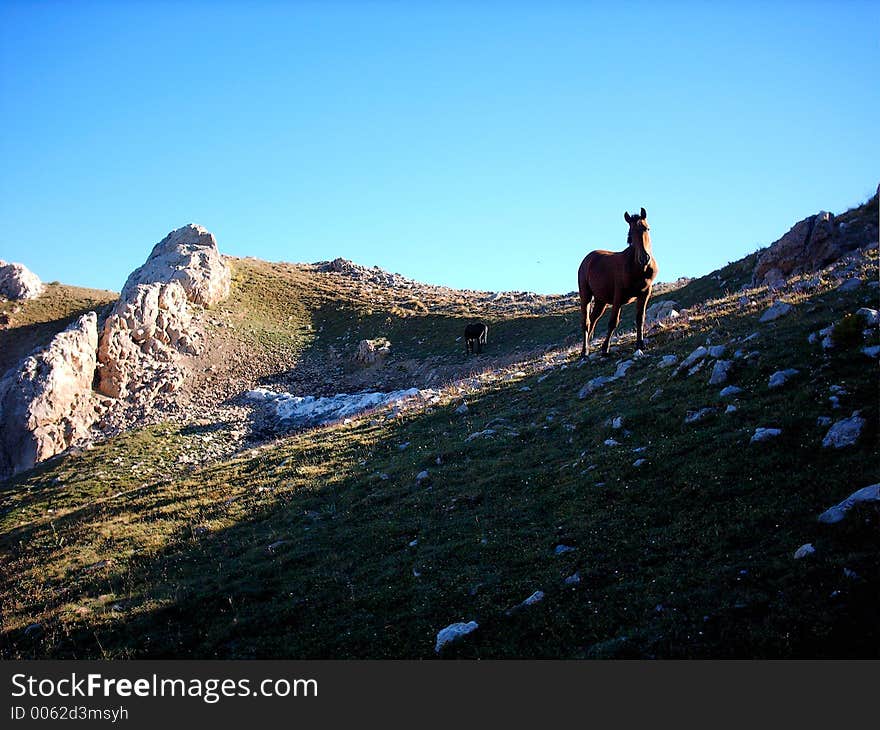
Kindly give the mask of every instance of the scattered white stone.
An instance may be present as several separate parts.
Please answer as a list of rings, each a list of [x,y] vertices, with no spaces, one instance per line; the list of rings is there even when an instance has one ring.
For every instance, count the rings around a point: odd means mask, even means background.
[[[704,366],[706,364],[706,360],[701,360],[691,367],[687,374],[689,377],[700,371]]]
[[[544,592],[540,590],[537,590],[522,602],[521,606],[530,606],[535,604],[543,600],[545,596]]]
[[[426,469],[417,474],[416,478],[416,482],[419,483],[423,482],[429,479],[429,473]]]
[[[699,346],[682,362],[678,369],[681,370],[688,369],[700,360],[706,357],[708,353],[707,347]]]
[[[866,422],[865,419],[861,418],[858,411],[854,411],[851,417],[836,422],[829,430],[823,440],[822,447],[844,448],[852,445],[856,443]]]
[[[493,429],[489,428],[481,431],[470,434],[465,440],[465,442],[469,442],[479,438],[487,438],[492,436],[497,432]]]
[[[452,624],[438,632],[435,645],[435,652],[439,653],[443,646],[475,631],[478,627],[478,623],[474,621],[465,623],[461,622]]]
[[[708,407],[694,411],[688,410],[684,421],[686,424],[693,423],[703,420],[714,412],[714,408]]]
[[[871,308],[863,307],[856,311],[856,316],[862,316],[868,326],[876,327],[880,325],[880,311]]]
[[[867,346],[862,348],[861,352],[865,355],[873,359],[877,359],[880,355],[880,346],[876,345],[874,346]]]
[[[843,520],[848,512],[857,504],[869,503],[880,504],[880,483],[857,490],[844,500],[823,512],[818,518],[819,521],[826,524],[832,524],[837,523]]]
[[[710,385],[720,385],[728,380],[730,370],[733,362],[729,360],[717,360],[712,371],[709,382]]]
[[[637,360],[642,359],[647,356],[645,352],[641,349],[637,349],[633,354],[633,358]]]
[[[612,429],[617,430],[623,428],[623,418],[619,416],[612,419]]]
[[[768,388],[776,388],[781,386],[791,378],[800,373],[797,369],[791,368],[775,372],[770,377],[768,383]]]
[[[676,364],[678,360],[677,356],[672,354],[668,354],[663,356],[658,364],[658,368],[667,368],[672,366]]]
[[[619,442],[614,439],[610,438],[604,441],[604,445],[609,447],[618,446]]]
[[[728,414],[733,413],[737,411],[737,407],[732,404],[728,404],[725,410],[725,413]]]
[[[625,376],[627,372],[634,363],[634,360],[626,360],[618,364],[617,368],[613,377],[615,379],[620,378]]]
[[[799,547],[794,553],[793,557],[797,560],[804,558],[811,555],[815,553],[816,551],[813,545],[808,543]]]
[[[822,427],[829,426],[832,422],[832,418],[825,416],[821,416],[817,418],[817,426]]]
[[[555,547],[554,552],[555,555],[560,555],[575,551],[574,547],[563,544],[560,544]]]
[[[723,388],[720,392],[720,396],[723,398],[734,397],[745,391],[741,388],[736,386],[730,386]]]
[[[640,467],[646,463],[647,463],[647,460],[643,458],[640,458],[633,462],[632,466],[635,467]]]
[[[585,384],[578,393],[578,399],[584,399],[601,388],[608,383],[612,382],[615,378],[607,376],[599,376],[592,379]]]
[[[750,440],[750,443],[762,442],[779,436],[782,433],[780,428],[768,428],[758,427]]]
[[[718,345],[712,346],[708,348],[708,353],[710,357],[718,359],[722,357],[726,351],[726,345]]]
[[[764,312],[760,318],[759,322],[768,322],[773,321],[791,312],[793,308],[792,305],[782,301],[777,301]]]
[[[571,575],[565,578],[563,582],[567,585],[575,585],[581,583],[581,577],[579,572],[576,572]]]

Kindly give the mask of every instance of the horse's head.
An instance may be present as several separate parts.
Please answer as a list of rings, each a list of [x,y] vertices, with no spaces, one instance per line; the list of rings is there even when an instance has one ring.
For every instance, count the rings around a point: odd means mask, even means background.
[[[640,213],[631,215],[625,211],[624,217],[630,228],[627,239],[627,243],[635,248],[635,255],[638,265],[646,269],[650,266],[652,255],[651,248],[650,229],[647,220],[647,216],[645,208],[641,208]]]

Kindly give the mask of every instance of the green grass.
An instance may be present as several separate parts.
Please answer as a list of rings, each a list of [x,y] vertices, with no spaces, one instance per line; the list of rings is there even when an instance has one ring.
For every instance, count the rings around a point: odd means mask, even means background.
[[[844,345],[825,356],[806,336],[877,298],[864,286],[857,293],[802,296],[794,313],[771,324],[757,324],[761,307],[739,307],[735,297],[718,303],[683,327],[657,334],[649,358],[637,361],[628,375],[583,401],[575,396],[586,380],[615,371],[614,361],[568,362],[539,381],[538,360],[521,364],[525,376],[497,379],[466,395],[468,414],[454,413],[460,398],[390,420],[369,415],[350,424],[304,432],[220,464],[167,478],[153,457],[174,465],[183,432],[168,425],[128,434],[74,457],[54,461],[3,485],[0,547],[5,555],[0,606],[3,657],[303,657],[432,657],[435,632],[454,621],[478,620],[480,629],[444,651],[445,657],[752,657],[879,656],[880,568],[877,513],[866,510],[833,527],[819,524],[816,515],[856,489],[879,481],[877,363]],[[661,354],[685,356],[708,338],[760,353],[747,364],[739,360],[731,381],[746,390],[736,413],[727,414],[706,369],[689,378],[655,367]],[[817,416],[842,418],[858,407],[869,424],[855,448],[823,450]],[[544,346],[568,336],[561,321],[499,323],[500,337],[531,337]],[[326,317],[322,337],[353,337],[379,324],[356,307],[351,319]],[[451,323],[435,317],[424,334],[437,349],[455,333]],[[782,389],[767,389],[769,375],[788,366],[802,371]],[[782,427],[783,435],[764,444],[748,444],[756,426]],[[718,411],[700,424],[684,424],[686,411],[712,405]],[[817,546],[815,556],[795,562],[793,551],[807,541]],[[846,388],[837,412],[827,402],[830,384]],[[514,608],[539,588],[547,597],[534,607]],[[418,333],[427,318],[414,315],[399,325]],[[487,426],[499,430],[494,439],[464,440]],[[622,416],[627,435],[611,429],[610,418]],[[380,335],[406,342],[393,323]],[[577,548],[559,557],[552,552],[559,542]],[[562,580],[577,570],[583,580],[572,587]],[[431,473],[428,485],[415,482],[423,468]],[[602,445],[612,435],[622,446]]]

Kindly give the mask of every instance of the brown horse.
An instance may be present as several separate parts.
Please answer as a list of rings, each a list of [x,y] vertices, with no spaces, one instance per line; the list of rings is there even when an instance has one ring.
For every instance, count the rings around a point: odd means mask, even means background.
[[[586,357],[589,351],[589,343],[597,323],[609,304],[613,306],[607,335],[602,350],[605,355],[609,354],[610,340],[619,323],[621,306],[636,300],[637,349],[644,346],[643,332],[645,311],[658,270],[657,264],[651,252],[651,243],[646,211],[642,207],[640,214],[631,216],[625,211],[624,217],[629,226],[628,247],[625,251],[613,252],[602,250],[593,251],[586,256],[579,267],[578,274],[583,340],[581,357]]]

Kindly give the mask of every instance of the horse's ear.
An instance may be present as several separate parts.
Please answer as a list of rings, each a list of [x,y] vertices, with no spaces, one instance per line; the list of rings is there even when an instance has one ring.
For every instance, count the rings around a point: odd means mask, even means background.
[[[644,207],[642,207],[640,211],[640,216],[642,219],[646,219],[647,218],[647,214],[646,211]]]
[[[631,219],[631,218],[627,211],[625,211],[624,214],[624,218],[627,223],[630,223]]]

